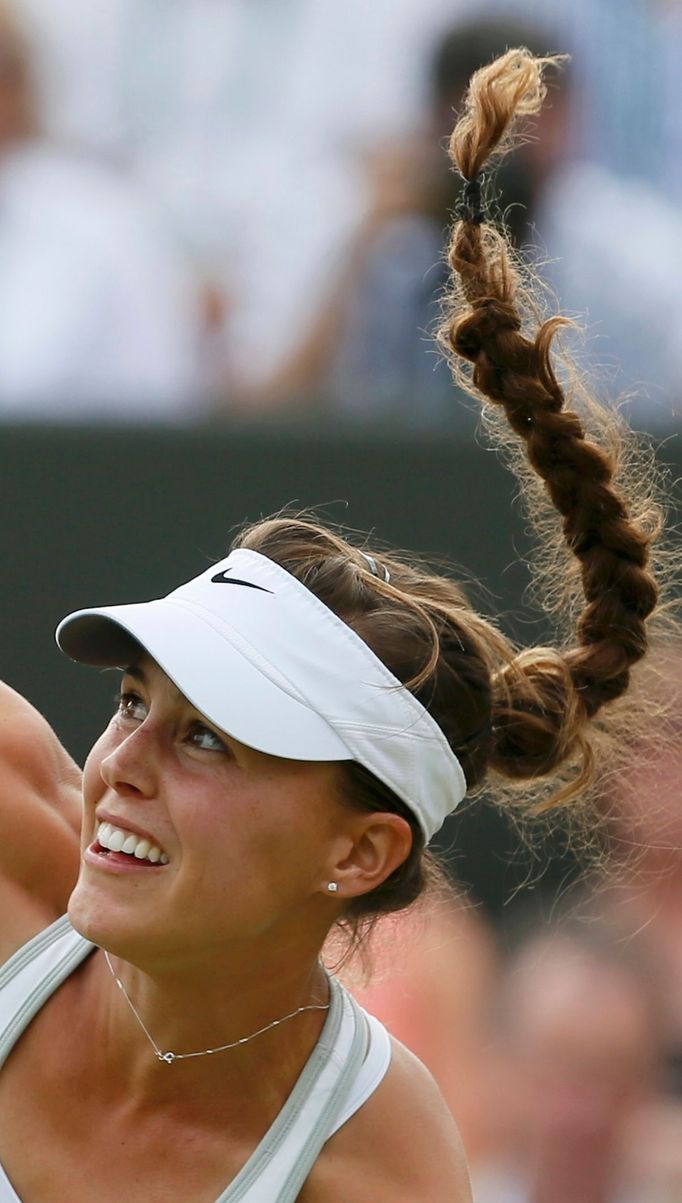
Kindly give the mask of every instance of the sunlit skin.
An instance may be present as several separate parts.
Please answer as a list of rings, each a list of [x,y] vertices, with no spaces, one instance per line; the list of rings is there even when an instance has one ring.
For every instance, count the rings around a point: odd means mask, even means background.
[[[159,1047],[177,1052],[195,1051],[237,1040],[302,1005],[328,1003],[327,977],[318,960],[327,932],[349,899],[373,890],[410,852],[411,828],[399,815],[355,810],[344,796],[342,765],[281,760],[243,746],[209,725],[148,656],[124,673],[118,709],[88,759],[84,775],[80,873],[68,907],[72,922],[86,937],[110,950],[113,964]],[[279,1113],[319,1036],[326,1012],[309,1011],[230,1052],[165,1065],[159,1062],[107,969],[102,953],[94,952],[51,997],[11,1052],[0,1079],[0,1159],[21,1198],[63,1203],[67,1183],[72,1203],[89,1203],[94,1194],[103,1203],[216,1197],[238,1171]],[[336,1203],[340,1181],[358,1203],[393,1203],[403,1188],[412,1203],[470,1203],[468,1178],[459,1136],[428,1075],[407,1051],[395,1044],[391,1067],[378,1089],[325,1147],[300,1197],[302,1203]],[[116,868],[95,839],[99,817],[149,835],[170,856],[167,866]],[[31,899],[46,870],[46,857],[27,861],[26,890],[9,881],[25,930],[4,940],[7,954],[51,919],[34,914]],[[9,711],[22,731],[24,711],[8,698]],[[40,801],[31,819],[38,834],[45,804]],[[0,884],[10,877],[0,858]],[[339,883],[335,895],[326,890],[330,879]]]
[[[348,897],[363,892],[409,849],[409,826],[397,816],[366,815],[351,809],[341,798],[339,765],[282,760],[248,748],[210,726],[148,657],[123,675],[120,706],[90,754],[85,768],[81,874],[69,904],[69,914],[78,931],[126,960],[118,969],[159,1046],[185,1052],[235,1040],[300,1005],[327,1003],[327,984],[317,958],[330,924]],[[126,826],[126,819],[149,833],[170,857],[170,864],[132,874],[109,872],[91,851],[99,815]],[[121,1040],[140,1049],[145,1066],[151,1050],[114,991]],[[317,1014],[296,1020],[297,1032],[318,1032],[324,1017]],[[239,1051],[247,1066],[260,1055],[255,1045]],[[181,1069],[206,1074],[206,1061],[185,1063]],[[340,887],[334,899],[325,890],[330,879]]]

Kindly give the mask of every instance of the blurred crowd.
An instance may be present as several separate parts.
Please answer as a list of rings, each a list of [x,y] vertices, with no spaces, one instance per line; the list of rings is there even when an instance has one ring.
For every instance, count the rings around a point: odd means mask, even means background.
[[[537,52],[569,52],[572,60],[553,77],[550,96],[531,139],[508,161],[497,184],[515,244],[536,261],[567,312],[581,316],[588,332],[577,348],[582,364],[598,369],[605,394],[627,393],[638,422],[653,429],[679,425],[682,384],[682,89],[682,4],[674,0],[371,0],[110,0],[105,6],[74,0],[1,0],[0,25],[0,415],[11,420],[182,420],[319,411],[356,421],[387,419],[435,429],[456,425],[459,406],[432,339],[445,277],[441,250],[459,184],[449,169],[444,143],[471,72],[511,45],[525,44]]]
[[[432,1070],[459,1124],[470,1159],[475,1203],[678,1203],[682,1198],[682,812],[679,801],[682,772],[682,651],[672,648],[660,689],[668,695],[668,719],[652,746],[637,746],[636,768],[611,777],[598,804],[609,817],[611,855],[594,861],[561,898],[518,908],[511,922],[491,926],[480,903],[464,892],[384,923],[374,949],[376,974],[362,999]]]

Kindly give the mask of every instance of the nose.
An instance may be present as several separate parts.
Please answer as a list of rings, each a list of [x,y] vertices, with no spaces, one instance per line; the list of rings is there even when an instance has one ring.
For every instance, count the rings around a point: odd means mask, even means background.
[[[147,720],[130,733],[111,751],[100,761],[100,775],[107,786],[121,796],[142,799],[151,797],[156,790],[158,757],[153,730]]]

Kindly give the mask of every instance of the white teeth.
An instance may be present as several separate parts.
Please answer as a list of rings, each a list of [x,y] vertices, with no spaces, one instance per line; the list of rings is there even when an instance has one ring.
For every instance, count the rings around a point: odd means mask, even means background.
[[[97,831],[97,839],[102,848],[131,855],[140,860],[146,860],[152,863],[169,864],[169,857],[157,846],[152,844],[148,839],[139,837],[135,834],[114,826],[107,822],[99,824]]]

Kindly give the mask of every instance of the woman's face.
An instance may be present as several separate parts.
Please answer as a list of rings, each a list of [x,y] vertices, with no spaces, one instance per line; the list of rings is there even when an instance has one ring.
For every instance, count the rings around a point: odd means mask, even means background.
[[[351,815],[340,799],[338,764],[285,760],[246,747],[211,726],[149,657],[144,656],[123,674],[119,707],[90,754],[85,768],[81,874],[69,904],[69,913],[79,932],[130,959],[148,954],[191,962],[242,940],[249,946],[269,941],[322,940],[329,907],[319,905],[331,864],[353,842],[347,830]],[[99,827],[104,821],[158,848],[163,856],[153,864],[145,854],[153,848],[138,843],[136,853],[106,849],[112,833]]]

